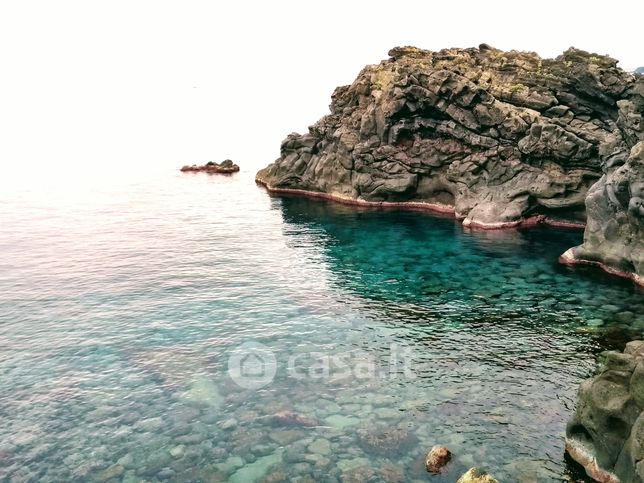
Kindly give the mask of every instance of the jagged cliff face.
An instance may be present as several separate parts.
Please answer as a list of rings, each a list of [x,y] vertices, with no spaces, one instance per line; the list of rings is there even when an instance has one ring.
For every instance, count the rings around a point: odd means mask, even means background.
[[[624,164],[632,148],[641,138],[642,96],[644,81],[616,67],[616,60],[571,49],[556,59],[543,59],[531,52],[505,52],[483,45],[476,49],[453,49],[431,52],[410,47],[392,49],[389,60],[365,68],[351,86],[338,87],[332,96],[331,113],[309,128],[308,135],[290,134],[282,144],[280,158],[257,174],[257,180],[273,190],[304,190],[347,201],[364,202],[411,202],[451,211],[466,224],[495,228],[536,220],[583,223],[586,219],[584,202],[589,189],[603,174]]]

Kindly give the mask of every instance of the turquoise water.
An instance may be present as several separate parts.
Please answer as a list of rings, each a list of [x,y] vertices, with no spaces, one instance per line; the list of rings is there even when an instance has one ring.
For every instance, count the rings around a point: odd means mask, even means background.
[[[362,210],[311,200],[271,197],[254,185],[250,171],[229,177],[161,172],[100,179],[46,188],[5,186],[0,195],[0,481],[25,481],[453,481],[470,466],[483,466],[502,481],[576,481],[575,470],[564,460],[563,435],[579,382],[593,372],[598,351],[619,347],[644,331],[644,296],[629,283],[586,269],[573,269],[556,264],[557,255],[581,240],[581,232],[549,229],[495,232],[468,231],[453,221],[420,213]],[[431,477],[423,468],[424,453],[435,444],[448,445],[456,457],[446,476]]]

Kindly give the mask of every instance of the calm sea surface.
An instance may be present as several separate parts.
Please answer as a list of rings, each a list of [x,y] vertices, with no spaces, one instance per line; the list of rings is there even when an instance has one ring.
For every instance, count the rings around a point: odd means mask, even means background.
[[[629,283],[586,269],[574,270],[557,264],[557,255],[581,241],[582,232],[550,229],[494,232],[468,231],[452,220],[411,212],[360,210],[312,200],[272,197],[254,184],[251,170],[228,177],[160,170],[153,173],[94,178],[84,183],[21,187],[6,182],[0,194],[0,481],[202,481],[452,481],[471,466],[482,466],[503,482],[574,481],[574,469],[564,459],[563,438],[579,382],[594,372],[596,355],[644,332],[644,295]],[[423,466],[425,452],[436,443],[449,446],[456,458],[446,476],[429,477]]]

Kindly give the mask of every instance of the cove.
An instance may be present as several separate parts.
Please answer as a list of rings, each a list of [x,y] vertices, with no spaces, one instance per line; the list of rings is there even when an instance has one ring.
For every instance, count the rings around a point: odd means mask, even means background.
[[[453,481],[471,466],[484,467],[500,481],[570,481],[582,478],[564,458],[564,430],[574,408],[577,385],[594,371],[597,354],[606,349],[621,349],[627,340],[643,335],[644,300],[640,288],[590,268],[562,266],[556,257],[581,241],[582,232],[541,227],[502,231],[469,231],[453,221],[424,213],[362,209],[317,200],[269,196],[246,172],[227,178],[167,173],[130,181],[107,180],[97,189],[69,188],[67,195],[45,205],[31,192],[3,193],[0,214],[6,223],[0,239],[4,255],[0,291],[0,417],[0,480],[31,481],[276,481],[298,477],[324,481]],[[248,367],[251,380],[262,377],[262,360],[273,356],[275,374],[261,387],[245,387],[231,376],[231,357],[244,355],[248,343],[261,348],[259,361]],[[445,444],[454,452],[454,463],[449,473],[431,478],[424,469],[424,455],[433,444]]]

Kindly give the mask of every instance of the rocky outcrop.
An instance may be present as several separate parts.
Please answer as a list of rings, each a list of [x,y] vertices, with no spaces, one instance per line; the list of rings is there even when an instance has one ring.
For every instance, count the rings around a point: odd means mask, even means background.
[[[478,49],[453,49],[431,52],[409,47],[392,49],[389,60],[365,68],[351,86],[338,87],[332,97],[331,113],[312,126],[306,135],[290,134],[282,144],[281,158],[258,174],[258,180],[275,189],[299,189],[359,201],[417,202],[447,207],[467,223],[493,226],[517,222],[536,215],[548,215],[557,219],[584,221],[583,204],[587,189],[602,175],[601,147],[609,143],[614,149],[607,155],[624,160],[629,152],[629,141],[620,128],[618,102],[627,96],[635,77],[616,67],[616,60],[571,49],[555,60],[542,59],[534,53],[506,52],[483,46]]]
[[[433,52],[410,47],[391,49],[389,60],[364,68],[352,85],[337,88],[332,96],[331,113],[309,128],[308,134],[291,134],[282,142],[280,159],[257,173],[256,180],[275,192],[300,193],[354,204],[407,206],[453,213],[464,225],[497,228],[544,222],[582,227],[586,219],[585,201],[589,188],[625,163],[633,146],[642,138],[642,79],[622,70],[614,59],[571,48],[555,59],[542,59],[536,53],[497,50],[483,43],[479,48],[449,49]],[[613,231],[608,226],[603,237],[611,243]],[[641,178],[641,172],[634,168],[628,172]],[[599,253],[590,243],[587,252]],[[635,189],[637,184],[633,179],[628,186]]]
[[[582,383],[579,390],[576,413],[567,428],[566,449],[570,456],[584,466],[589,476],[600,482],[607,483],[631,483],[644,481],[644,416],[642,412],[644,408],[644,341],[635,341],[627,343],[624,353],[610,351],[606,353],[601,374]]]
[[[240,167],[228,159],[220,163],[216,163],[211,161],[203,165],[186,165],[181,168],[180,171],[185,172],[200,172],[228,174],[240,171]]]
[[[644,286],[644,142],[640,142],[632,149],[631,154],[626,163],[613,168],[608,168],[607,173],[590,189],[586,199],[587,221],[583,244],[564,253],[561,258],[561,262],[572,264],[576,263],[597,265],[610,273],[630,278]]]

